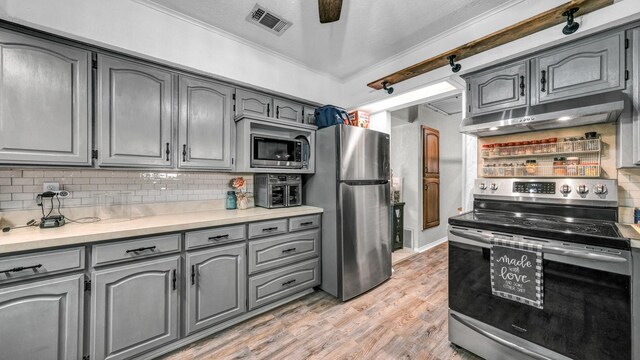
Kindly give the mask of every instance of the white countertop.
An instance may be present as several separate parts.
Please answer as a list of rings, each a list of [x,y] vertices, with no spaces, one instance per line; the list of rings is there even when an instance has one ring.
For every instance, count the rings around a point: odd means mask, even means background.
[[[5,233],[0,233],[0,254],[20,251],[35,250],[53,247],[84,244],[101,241],[171,232],[178,232],[195,229],[266,220],[322,213],[324,209],[310,206],[301,206],[279,209],[251,208],[244,210],[215,210],[162,215],[148,216],[120,222],[100,222],[89,224],[68,223],[62,227],[58,228],[41,229],[32,227],[28,228],[13,229]]]
[[[631,225],[618,223],[617,225],[620,232],[623,237],[631,239],[630,240],[632,249],[633,248],[640,248],[640,232],[639,232]]]

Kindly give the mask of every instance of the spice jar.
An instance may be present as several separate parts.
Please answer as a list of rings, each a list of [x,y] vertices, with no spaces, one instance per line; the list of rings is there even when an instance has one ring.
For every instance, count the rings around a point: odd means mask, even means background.
[[[496,144],[492,144],[491,152],[491,156],[500,156],[500,150],[501,144],[499,143],[494,143]]]
[[[481,156],[484,158],[486,158],[490,156],[490,145],[486,144],[484,145],[482,145]]]
[[[509,177],[514,177],[515,174],[513,164],[511,163],[507,164],[505,164],[504,172],[504,176]]]
[[[534,140],[532,141],[533,147],[533,154],[537,154],[541,153],[541,141],[539,140]]]
[[[566,168],[567,176],[578,176],[579,157],[568,157],[566,163]]]
[[[510,142],[508,143],[507,144],[507,155],[515,155],[517,154],[516,143],[514,142]]]
[[[526,164],[524,163],[518,163],[516,166],[516,176],[524,176],[526,173]]]
[[[566,158],[564,157],[555,157],[553,163],[553,168],[554,176],[566,176],[567,174],[566,162]]]
[[[548,140],[549,146],[548,144],[549,150],[549,152],[552,153],[557,152],[557,138],[549,138]]]
[[[541,141],[540,139],[541,145],[541,153],[549,153],[550,151],[549,147],[549,143],[548,139],[542,139]]]
[[[584,147],[585,143],[585,139],[584,137],[580,137],[575,143],[574,141],[574,151],[581,151],[585,150]]]
[[[500,152],[500,156],[509,156],[510,154],[510,150],[508,147],[508,143],[501,143],[500,146],[501,144]]]
[[[562,147],[562,151],[565,152],[572,152],[573,150],[573,140],[576,140],[573,138],[564,138],[563,140]]]
[[[581,176],[593,177],[597,177],[600,176],[599,166],[598,162],[583,162],[579,167],[579,172],[581,171],[585,174]]]
[[[536,160],[526,160],[526,175],[529,176],[535,176],[537,172],[537,164]]]
[[[522,142],[516,142],[516,150],[514,154],[517,155],[524,155],[525,153],[525,148],[523,145],[525,144]]]
[[[533,154],[533,148],[530,141],[525,141],[524,140],[523,145],[525,148],[525,153],[526,155],[530,155]]]

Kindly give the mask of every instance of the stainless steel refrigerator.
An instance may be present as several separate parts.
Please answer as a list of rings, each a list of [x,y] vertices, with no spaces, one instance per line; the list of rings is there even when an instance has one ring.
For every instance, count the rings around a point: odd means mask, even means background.
[[[316,174],[307,178],[303,186],[304,195],[303,199],[306,204],[324,208],[322,224],[322,289],[344,301],[370,290],[391,277],[391,258],[392,242],[391,231],[389,134],[351,126],[339,125],[316,131]]]

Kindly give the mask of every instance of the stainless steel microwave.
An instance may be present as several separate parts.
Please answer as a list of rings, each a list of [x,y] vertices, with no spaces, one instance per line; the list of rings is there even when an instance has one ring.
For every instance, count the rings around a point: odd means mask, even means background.
[[[296,139],[284,138],[252,134],[251,137],[251,167],[258,168],[272,168],[301,169],[303,166],[303,145],[301,141]]]

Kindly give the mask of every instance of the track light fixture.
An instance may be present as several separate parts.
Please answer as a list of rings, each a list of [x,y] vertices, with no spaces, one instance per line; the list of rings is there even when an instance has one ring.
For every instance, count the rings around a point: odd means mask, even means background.
[[[574,14],[580,9],[577,7],[575,7],[563,12],[562,16],[568,17],[567,18],[567,25],[562,29],[563,34],[568,35],[569,35],[577,31],[580,25],[580,24],[574,21]]]
[[[387,87],[388,83],[388,81],[384,81],[383,84],[382,82],[383,88],[389,95],[393,93],[394,89],[393,87]]]
[[[455,57],[456,59],[456,55],[450,55],[446,57],[449,62],[449,64],[451,67],[452,72],[456,73],[460,71],[461,69],[461,65],[459,64],[455,64],[454,61]]]

